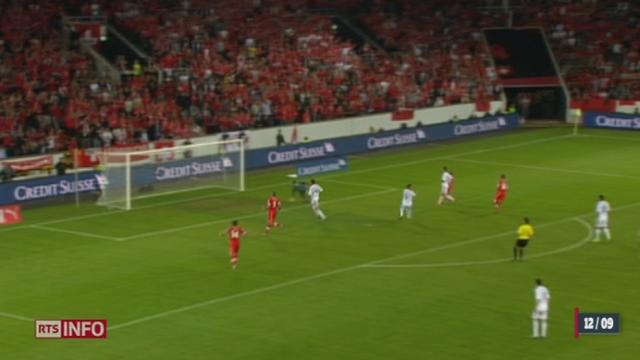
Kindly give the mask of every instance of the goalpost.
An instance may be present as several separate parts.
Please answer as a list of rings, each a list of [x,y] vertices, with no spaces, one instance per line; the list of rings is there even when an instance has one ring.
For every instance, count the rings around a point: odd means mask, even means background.
[[[244,143],[242,139],[220,141],[147,150],[133,151],[119,151],[113,147],[99,154],[103,177],[102,192],[97,204],[109,207],[130,210],[134,200],[208,188],[220,188],[238,191],[245,191]]]
[[[582,112],[581,109],[568,109],[570,122],[571,122],[573,126],[572,131],[572,135],[577,135],[579,129],[583,124]]]

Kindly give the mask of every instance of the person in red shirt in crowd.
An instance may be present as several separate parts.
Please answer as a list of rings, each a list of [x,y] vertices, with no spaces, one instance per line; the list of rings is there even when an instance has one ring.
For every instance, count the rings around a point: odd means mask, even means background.
[[[282,224],[277,222],[277,215],[280,210],[282,206],[282,203],[275,192],[273,192],[271,197],[267,200],[268,218],[268,222],[266,228],[266,232],[269,233],[275,227],[282,227]]]
[[[497,185],[497,190],[496,195],[494,200],[494,204],[497,209],[501,208],[503,203],[506,199],[508,190],[508,185],[505,174],[501,175]]]
[[[247,232],[244,228],[238,225],[238,220],[233,220],[231,226],[226,230],[226,234],[228,235],[230,243],[230,253],[232,269],[234,270],[237,268],[241,237],[246,236]]]

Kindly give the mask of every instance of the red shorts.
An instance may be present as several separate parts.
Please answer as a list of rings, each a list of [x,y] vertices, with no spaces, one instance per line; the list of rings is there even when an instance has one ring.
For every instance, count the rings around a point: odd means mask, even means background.
[[[230,242],[230,249],[231,257],[237,257],[240,249],[240,240],[238,239],[232,239]]]
[[[496,194],[495,201],[495,202],[499,203],[503,202],[506,198],[507,194],[507,192],[499,192]]]
[[[275,222],[276,221],[277,215],[278,212],[274,210],[270,210],[268,214],[268,221],[269,225],[273,225]]]

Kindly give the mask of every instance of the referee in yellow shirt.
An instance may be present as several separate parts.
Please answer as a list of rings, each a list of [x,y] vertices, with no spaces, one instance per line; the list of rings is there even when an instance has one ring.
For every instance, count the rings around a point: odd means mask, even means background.
[[[524,248],[527,246],[529,241],[534,234],[534,228],[530,225],[530,221],[528,217],[523,218],[524,223],[518,227],[518,238],[514,246],[513,251],[514,261],[523,260]]]

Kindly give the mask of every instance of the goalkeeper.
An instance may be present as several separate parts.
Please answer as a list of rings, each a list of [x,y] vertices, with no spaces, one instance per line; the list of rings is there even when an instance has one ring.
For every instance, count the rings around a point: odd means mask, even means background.
[[[295,201],[296,197],[298,197],[302,199],[303,200],[306,198],[307,186],[306,182],[294,180],[292,186],[291,194],[291,198],[290,201]]]

